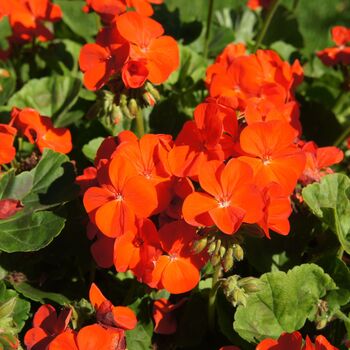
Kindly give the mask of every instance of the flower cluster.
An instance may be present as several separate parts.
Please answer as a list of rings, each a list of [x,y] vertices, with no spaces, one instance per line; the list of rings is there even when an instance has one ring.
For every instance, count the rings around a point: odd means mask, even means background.
[[[289,216],[292,211],[290,197],[299,179],[307,183],[319,180],[322,175],[330,171],[328,167],[342,159],[342,152],[336,148],[318,148],[313,144],[300,142],[300,126],[298,118],[298,105],[294,98],[293,89],[301,81],[303,73],[298,61],[291,66],[272,51],[259,51],[255,54],[245,55],[245,47],[239,44],[228,46],[207,72],[207,82],[210,96],[195,109],[193,121],[187,121],[174,141],[170,135],[145,135],[139,139],[131,132],[125,131],[114,137],[107,138],[98,150],[94,167],[88,168],[77,180],[84,194],[84,205],[90,219],[88,237],[95,240],[91,248],[92,253],[99,266],[108,268],[114,265],[118,272],[131,270],[140,281],[154,288],[164,288],[173,293],[182,293],[193,289],[199,281],[201,268],[208,260],[207,251],[195,244],[202,233],[219,231],[226,236],[233,236],[243,224],[256,224],[269,238],[269,229],[286,236],[289,232]],[[226,261],[232,261],[233,250],[226,250],[222,245],[215,245],[214,250]]]
[[[62,14],[60,7],[49,0],[8,0],[0,2],[0,20],[3,16],[7,16],[12,29],[12,35],[8,38],[10,45],[22,44],[28,42],[30,42],[36,39],[43,42],[54,39],[51,31],[45,26],[45,22],[55,22],[61,20]],[[10,53],[10,49],[7,52],[3,53],[5,57]]]
[[[45,147],[64,154],[71,152],[72,146],[71,134],[68,128],[55,128],[50,117],[41,116],[36,110],[29,108],[20,109],[18,108],[13,108],[11,112],[11,119],[9,124],[0,124],[0,166],[10,163],[16,157],[16,150],[13,145],[15,140],[16,135],[26,138],[31,144],[35,144],[41,153],[42,153]]]
[[[97,36],[96,43],[86,45],[82,48],[79,61],[80,67],[84,74],[84,84],[87,89],[98,90],[113,79],[110,85],[112,91],[119,91],[120,79],[127,89],[134,89],[143,87],[148,80],[154,84],[162,84],[179,65],[179,52],[177,43],[172,37],[163,35],[164,31],[162,25],[149,17],[153,12],[150,3],[162,3],[158,0],[148,0],[136,1],[132,0],[109,2],[111,1],[88,1],[88,6],[99,14],[105,24]],[[137,12],[125,12],[128,6],[134,6]]]
[[[349,47],[350,39],[350,29],[343,26],[336,26],[331,29],[332,40],[336,45],[335,47],[327,48],[318,52],[317,51],[317,55],[324,64],[328,66],[332,66],[340,64],[345,65],[350,65],[350,45]]]
[[[42,305],[35,314],[33,320],[33,328],[29,329],[25,335],[24,342],[28,350],[60,350],[65,349],[78,350],[101,349],[109,349],[126,350],[125,334],[125,330],[130,330],[136,327],[137,321],[135,314],[130,308],[123,306],[115,306],[108,300],[103,295],[96,285],[92,284],[90,290],[90,301],[96,312],[97,323],[83,327],[78,332],[71,329],[69,325],[72,315],[72,308],[65,308],[57,315],[56,310],[49,304]]]

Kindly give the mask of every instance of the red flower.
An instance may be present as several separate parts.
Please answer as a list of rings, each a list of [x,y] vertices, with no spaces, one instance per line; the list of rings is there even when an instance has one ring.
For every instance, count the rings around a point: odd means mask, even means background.
[[[160,288],[165,288],[169,293],[176,294],[184,293],[193,289],[198,283],[200,279],[199,269],[204,265],[203,255],[193,255],[192,248],[192,243],[196,236],[196,230],[194,227],[187,225],[184,221],[180,220],[164,225],[158,232],[160,241],[162,248],[169,255],[162,255],[156,260],[154,270],[152,274],[152,280],[151,285]]]
[[[154,333],[167,335],[175,333],[177,329],[177,321],[175,316],[174,311],[183,305],[187,300],[186,298],[181,299],[178,303],[174,304],[164,298],[162,298],[155,301],[153,305],[153,317],[155,324]]]
[[[65,154],[71,152],[72,146],[71,135],[69,129],[63,128],[55,128],[50,118],[42,116],[35,109],[27,108],[21,110],[17,108],[13,108],[11,114],[12,119],[11,124],[15,126],[23,135],[27,137],[30,143],[36,144],[41,152],[46,148]]]
[[[267,186],[271,182],[279,183],[284,189],[288,193],[292,192],[305,166],[305,156],[294,142],[296,139],[298,132],[287,123],[282,121],[270,121],[266,122],[258,122],[247,126],[242,132],[240,138],[241,148],[249,155],[239,157],[240,160],[245,162],[253,168],[256,184],[261,187]]]
[[[137,323],[136,317],[134,313],[130,308],[123,306],[114,306],[109,300],[105,298],[96,284],[92,283],[89,293],[89,298],[91,303],[96,311],[97,315],[97,320],[101,323],[106,326],[111,326],[119,328],[126,330],[130,330],[135,328]]]
[[[98,350],[96,349],[103,350],[126,350],[125,338],[125,334],[123,330],[115,328],[105,328],[98,324],[94,324],[82,328],[78,333],[69,330],[56,337],[51,343],[48,350]]]
[[[120,35],[116,27],[102,29],[97,38],[97,43],[93,43],[84,45],[80,53],[79,60],[80,69],[84,72],[84,84],[87,89],[91,90],[95,90],[99,89],[108,82],[112,75],[113,75],[120,71],[122,67],[129,55],[130,46]]]
[[[41,41],[53,40],[53,35],[42,22],[56,22],[62,18],[62,13],[60,8],[57,4],[52,4],[50,0],[12,0],[9,13],[9,18],[13,33],[12,40],[17,41],[29,41],[36,37]]]
[[[215,224],[221,231],[227,234],[231,234],[235,233],[243,222],[250,223],[256,223],[263,217],[263,203],[261,195],[259,191],[253,184],[253,171],[248,165],[236,159],[231,159],[226,166],[222,163],[218,161],[211,161],[203,165],[199,173],[199,181],[201,188],[207,192],[195,192],[191,194],[184,200],[183,211],[184,218],[189,224],[197,226],[211,226]]]
[[[101,187],[91,187],[85,192],[84,199],[85,208],[102,233],[109,237],[117,237],[129,231],[135,232],[136,228],[135,223],[136,216],[142,218],[148,217],[157,206],[157,198],[155,188],[142,176],[138,175],[135,169],[130,161],[120,155],[116,155],[111,161],[106,169],[100,168],[97,177]]]
[[[33,328],[29,329],[26,333],[24,338],[24,342],[27,347],[27,350],[47,350],[49,345],[55,337],[62,333],[66,331],[72,314],[72,309],[65,309],[57,316],[56,310],[49,304],[45,304],[40,307],[37,311],[34,316],[33,323]]]
[[[148,16],[152,16],[154,12],[152,7],[151,4],[161,4],[165,1],[163,0],[126,0],[128,7],[134,7],[137,12],[143,15]]]
[[[148,72],[147,79],[155,84],[163,83],[173,71],[177,69],[179,65],[179,51],[177,43],[171,36],[163,36],[164,30],[161,24],[147,17],[134,12],[128,12],[118,17],[117,22],[117,27],[121,35],[131,44],[130,59],[134,61],[144,61]],[[124,81],[125,85],[128,86],[128,81]],[[144,67],[142,69],[143,75],[145,72]]]
[[[14,158],[16,154],[16,150],[13,146],[14,139],[16,135],[17,131],[16,129],[11,126],[4,124],[0,124],[0,165],[10,163]]]

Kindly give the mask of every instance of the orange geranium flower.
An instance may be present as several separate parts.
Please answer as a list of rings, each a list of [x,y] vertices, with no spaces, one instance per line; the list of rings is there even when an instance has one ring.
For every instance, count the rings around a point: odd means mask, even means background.
[[[253,171],[248,165],[236,159],[231,159],[226,166],[221,162],[217,161],[211,161],[206,163],[201,169],[199,173],[199,182],[201,187],[205,192],[195,192],[189,195],[184,201],[183,210],[184,219],[190,224],[196,226],[211,226],[215,224],[221,231],[227,234],[231,234],[235,233],[243,222],[250,223],[256,223],[263,217],[263,203],[261,193],[253,183]]]
[[[137,232],[127,232],[123,235],[117,238],[114,245],[114,263],[115,267],[118,272],[125,272],[130,268],[141,281],[143,276],[150,270],[152,270],[152,266],[148,266],[152,254],[156,259],[161,253],[161,249],[156,228],[152,221],[148,219],[140,219],[136,221]]]
[[[269,229],[270,229],[277,233],[284,235],[288,235],[290,228],[289,217],[292,212],[291,203],[289,196],[285,192],[284,188],[280,185],[276,183],[271,183],[262,190],[264,201],[265,202],[264,215],[262,219],[259,224],[263,229],[267,237],[270,238]]]
[[[42,22],[56,22],[62,18],[62,13],[60,7],[49,0],[12,0],[9,13],[9,19],[13,32],[12,40],[17,41],[29,41],[36,37],[41,41],[53,40],[53,35],[47,27]]]
[[[333,146],[325,147],[318,147],[314,142],[310,141],[303,145],[302,150],[306,156],[306,165],[300,181],[304,184],[308,184],[316,181],[320,181],[322,177],[328,174],[333,173],[333,170],[329,167],[342,161],[344,157],[344,153],[338,148]]]
[[[325,337],[321,335],[317,336],[315,340],[315,344],[313,344],[307,335],[306,340],[304,346],[302,336],[299,331],[296,331],[292,333],[284,333],[277,339],[279,340],[269,338],[262,341],[257,345],[256,350],[309,350],[337,350],[337,348],[330,344]]]
[[[127,59],[129,55],[130,46],[129,45],[124,38],[122,38],[115,26],[101,29],[97,38],[97,42],[84,45],[80,53],[79,60],[80,69],[84,72],[84,84],[87,89],[91,90],[95,90],[99,89],[108,82],[113,75],[119,72]]]
[[[86,0],[86,4],[83,8],[83,12],[88,12],[92,10],[98,14],[101,18],[104,23],[109,24],[115,20],[117,16],[126,11],[126,7],[125,0]]]
[[[151,4],[161,4],[165,1],[163,0],[126,0],[126,3],[128,7],[133,7],[139,13],[146,16],[152,16],[154,12],[152,7]]]
[[[286,122],[282,121],[270,121],[266,122],[258,122],[247,126],[242,132],[240,138],[241,149],[248,155],[239,157],[238,159],[250,165],[254,172],[256,184],[261,187],[267,186],[271,182],[279,183],[284,189],[288,193],[292,192],[297,182],[305,167],[305,156],[294,142],[297,138],[298,132]]]
[[[107,299],[104,296],[100,290],[94,282],[90,287],[89,296],[90,302],[93,306],[96,311],[97,321],[106,326],[111,326],[119,328],[126,330],[130,330],[135,328],[137,323],[137,319],[135,314],[129,307],[123,306],[115,306]]]
[[[201,166],[209,160],[224,160],[234,153],[234,145],[232,137],[228,133],[236,134],[238,127],[236,116],[233,114],[227,114],[218,103],[203,103],[196,107],[194,114],[195,121],[189,121],[185,123],[181,131],[175,141],[175,145],[169,153],[169,165],[174,175],[181,177],[189,176],[196,177]]]
[[[49,346],[48,350],[93,350],[97,349],[102,350],[108,350],[112,349],[117,350],[126,350],[125,337],[125,333],[122,329],[112,328],[105,328],[98,324],[94,324],[82,328],[78,333],[70,330],[61,334],[53,340]]]
[[[26,137],[27,137],[30,143],[36,144],[41,152],[46,148],[65,154],[70,152],[72,148],[71,132],[66,128],[55,128],[50,118],[42,116],[35,109],[27,108],[21,110],[17,108],[13,108],[11,114],[12,119],[10,124],[14,126]]]
[[[177,328],[177,322],[174,311],[183,305],[187,300],[187,298],[182,298],[178,303],[174,304],[165,298],[162,298],[155,301],[153,305],[153,313],[152,311],[154,322],[155,322],[154,333],[161,334],[165,334],[167,335],[176,333]]]
[[[100,168],[97,177],[101,187],[91,187],[85,192],[84,199],[84,205],[92,220],[102,232],[104,234],[109,237],[117,237],[129,231],[134,232],[136,231],[135,221],[136,217],[145,218],[149,216],[158,205],[156,192],[154,186],[142,176],[138,175],[131,161],[117,154],[107,166]]]
[[[146,134],[139,140],[124,142],[117,148],[117,153],[132,161],[132,163],[137,173],[142,176],[154,186],[157,192],[158,206],[153,214],[160,212],[167,208],[171,199],[171,174],[167,167],[168,149],[168,145],[171,141],[171,137],[167,137],[165,141],[165,135],[160,135]]]
[[[130,87],[130,81],[142,83],[146,79],[133,78],[133,74],[139,77],[141,72],[141,76],[146,73],[145,68],[148,70],[147,79],[155,84],[163,83],[173,71],[177,69],[179,65],[179,51],[177,43],[172,37],[163,35],[164,31],[163,26],[154,20],[135,12],[128,12],[118,17],[117,22],[117,27],[120,33],[131,45],[130,59],[134,62],[144,62],[144,68],[138,67],[134,70],[129,64],[128,75],[128,80],[123,82]],[[133,87],[137,87],[134,83]]]
[[[336,26],[331,29],[332,39],[336,43],[336,47],[327,48],[318,52],[317,51],[317,55],[324,64],[328,66],[332,66],[338,64],[342,64],[346,65],[350,64],[350,45],[349,47],[350,39],[350,29],[343,26]]]
[[[181,220],[165,224],[158,232],[159,238],[162,248],[169,255],[162,255],[157,259],[152,275],[152,281],[151,285],[160,288],[164,288],[172,294],[177,294],[184,293],[193,289],[198,283],[200,279],[199,269],[204,265],[204,255],[193,255],[192,248],[192,243],[196,236],[196,229]]]
[[[11,162],[14,158],[16,154],[16,150],[13,146],[13,144],[17,131],[15,128],[9,125],[5,124],[0,124],[0,166],[1,168],[1,164],[6,164]]]
[[[72,309],[65,309],[57,316],[56,310],[50,304],[45,304],[40,307],[35,314],[33,320],[33,328],[29,329],[26,333],[24,338],[24,342],[28,350],[46,350],[54,338],[60,334],[66,331],[72,314]]]

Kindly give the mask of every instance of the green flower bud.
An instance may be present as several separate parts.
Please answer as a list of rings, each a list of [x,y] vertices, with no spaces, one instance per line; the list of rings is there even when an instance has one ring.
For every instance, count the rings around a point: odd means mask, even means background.
[[[210,254],[214,253],[214,252],[216,249],[216,241],[214,241],[210,243],[208,247],[208,254]]]
[[[130,114],[134,117],[136,117],[137,113],[138,113],[139,109],[137,102],[133,97],[132,99],[130,99],[128,103],[128,107]]]
[[[237,244],[234,244],[233,247],[233,255],[235,259],[235,260],[239,261],[243,260],[244,256],[244,252],[241,246]]]
[[[233,266],[234,265],[233,248],[231,247],[229,247],[226,252],[223,258],[222,263],[223,267],[225,272],[229,271]]]
[[[192,251],[196,254],[198,254],[202,252],[207,246],[208,240],[208,238],[206,236],[199,239],[193,243]]]

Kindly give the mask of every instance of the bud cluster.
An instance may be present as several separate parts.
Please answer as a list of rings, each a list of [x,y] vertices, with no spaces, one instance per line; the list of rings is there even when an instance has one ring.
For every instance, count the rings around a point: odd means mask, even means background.
[[[247,297],[251,294],[259,291],[262,283],[259,279],[252,277],[241,278],[239,275],[232,275],[222,281],[221,285],[224,293],[228,301],[233,304],[233,306],[243,305],[244,306],[246,305]]]
[[[210,260],[213,266],[221,265],[226,273],[228,271],[234,266],[234,261],[239,261],[243,260],[244,256],[244,252],[240,244],[240,240],[239,236],[232,237],[224,234],[208,232],[202,232],[201,236],[198,240],[194,242],[193,251],[198,254],[206,249],[210,257]]]

